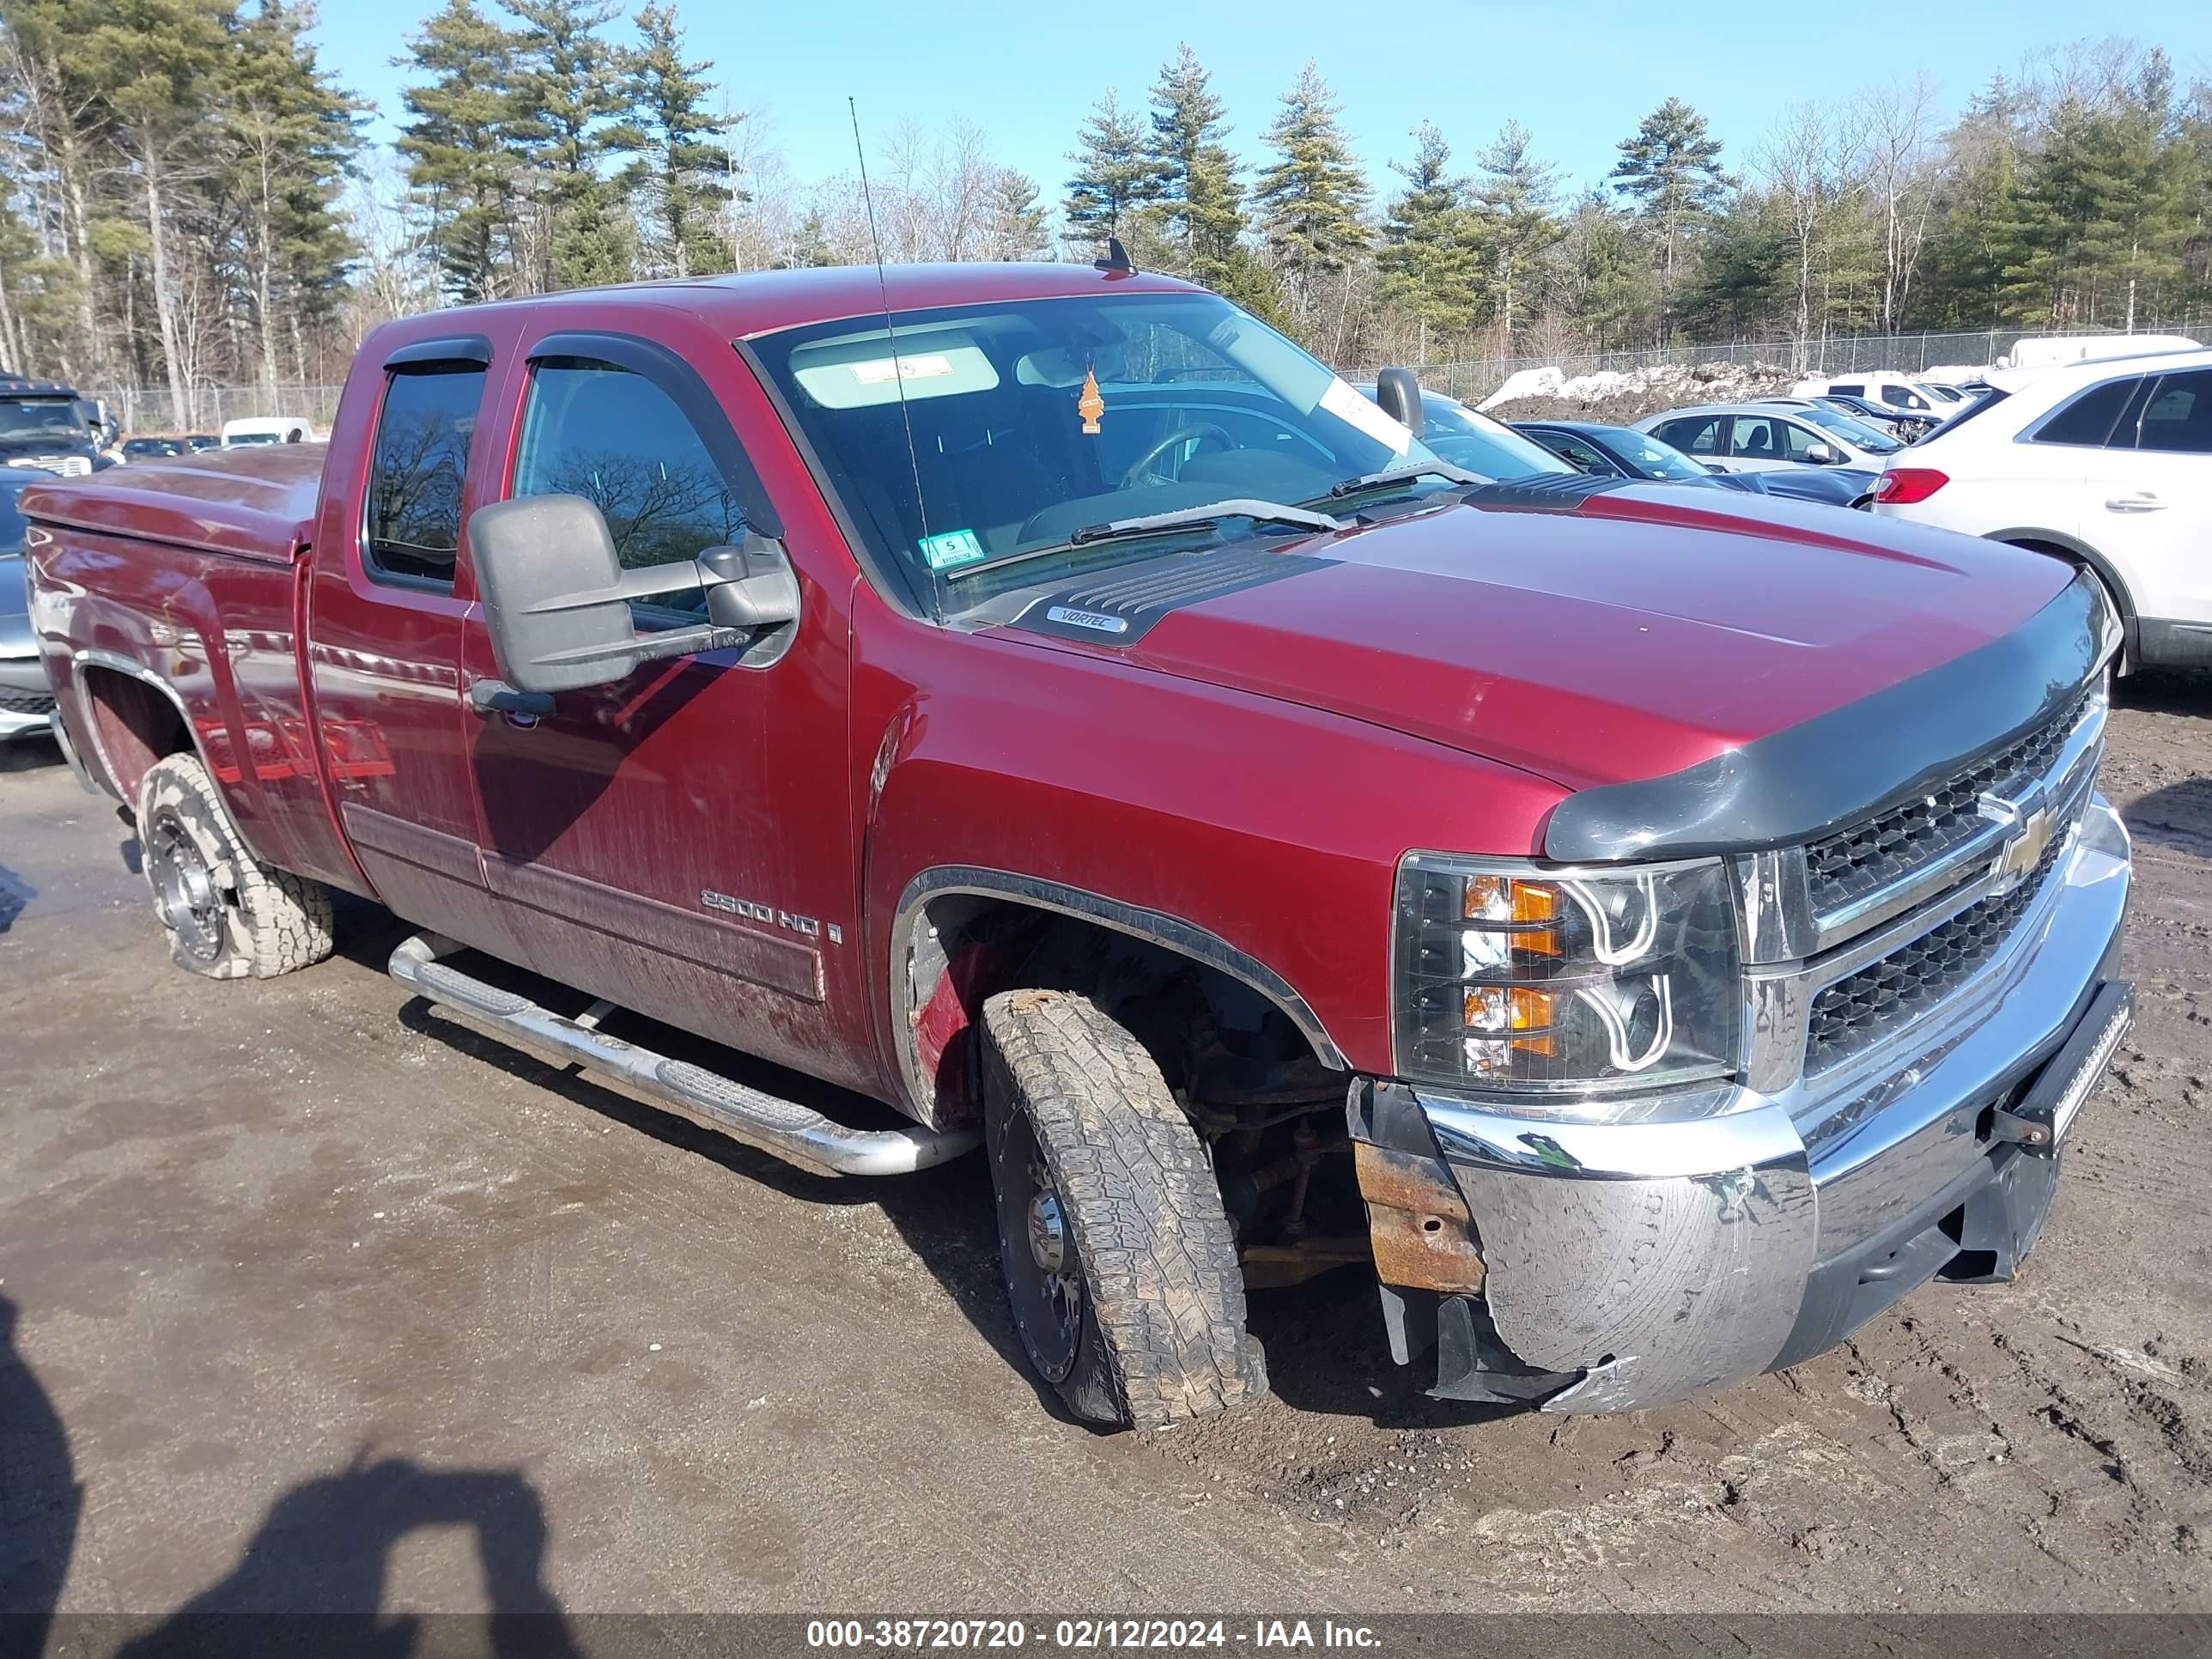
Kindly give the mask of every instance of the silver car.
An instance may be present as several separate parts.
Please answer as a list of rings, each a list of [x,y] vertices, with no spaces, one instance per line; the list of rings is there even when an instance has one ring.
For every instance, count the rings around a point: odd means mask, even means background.
[[[54,703],[31,631],[23,556],[25,526],[17,505],[21,490],[50,476],[27,468],[0,468],[0,742],[21,736],[48,734]]]
[[[1670,410],[1635,422],[1636,430],[1657,437],[1694,459],[1729,472],[1765,471],[1805,465],[1850,467],[1879,474],[1905,447],[1898,439],[1838,411],[1817,406],[1796,409],[1759,401]]]

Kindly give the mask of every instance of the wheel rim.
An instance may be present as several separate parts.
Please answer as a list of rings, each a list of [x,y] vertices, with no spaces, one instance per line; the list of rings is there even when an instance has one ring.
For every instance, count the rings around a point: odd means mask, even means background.
[[[1015,1114],[1006,1128],[999,1168],[1002,1241],[1012,1310],[1031,1358],[1049,1382],[1063,1381],[1073,1367],[1085,1310],[1085,1292],[1076,1246],[1063,1202],[1027,1119]]]
[[[159,916],[189,956],[199,962],[212,962],[221,954],[225,940],[223,901],[199,847],[173,815],[165,811],[156,816],[148,839],[146,854]]]

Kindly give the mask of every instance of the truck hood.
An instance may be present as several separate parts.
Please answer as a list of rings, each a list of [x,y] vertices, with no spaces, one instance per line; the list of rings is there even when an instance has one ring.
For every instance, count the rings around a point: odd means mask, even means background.
[[[2073,573],[2056,559],[1838,508],[1753,496],[1638,484],[1554,505],[1492,499],[1397,518],[1282,548],[1323,564],[1181,606],[1148,624],[1119,655],[1153,670],[1334,712],[1520,768],[1577,790],[1673,774],[1890,687],[2016,630],[2068,586]]]

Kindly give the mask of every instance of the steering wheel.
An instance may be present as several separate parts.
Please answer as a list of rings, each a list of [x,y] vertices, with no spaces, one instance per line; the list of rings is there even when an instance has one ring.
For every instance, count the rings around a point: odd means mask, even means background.
[[[1120,488],[1133,488],[1162,457],[1187,441],[1214,440],[1224,449],[1235,448],[1234,441],[1225,430],[1213,423],[1200,422],[1178,428],[1153,442],[1127,470],[1121,479]]]

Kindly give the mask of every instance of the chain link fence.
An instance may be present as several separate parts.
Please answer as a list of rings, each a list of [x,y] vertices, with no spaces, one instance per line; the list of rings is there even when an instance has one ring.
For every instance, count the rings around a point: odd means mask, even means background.
[[[271,389],[264,386],[198,386],[185,389],[186,419],[180,428],[175,419],[170,389],[165,386],[145,387],[81,387],[83,395],[99,400],[125,435],[218,434],[224,422],[253,416],[306,419],[321,434],[335,417],[341,386],[285,384]]]
[[[1888,335],[1836,336],[1799,342],[1787,339],[1637,349],[1571,351],[1559,355],[1462,359],[1410,365],[1427,387],[1468,402],[1487,397],[1516,371],[1556,366],[1570,377],[1602,371],[1625,372],[1662,365],[1760,364],[1803,376],[1882,370],[1913,375],[1948,365],[1990,366],[2024,339],[2111,331],[2025,331],[2014,329]],[[335,416],[341,386],[299,384],[262,386],[207,386],[187,388],[185,433],[216,433],[227,420],[259,415],[304,418],[324,432]],[[177,433],[167,386],[90,388],[85,394],[100,399],[127,434]],[[2212,319],[2142,324],[2135,332],[2212,338]],[[1371,383],[1382,363],[1344,366],[1346,379]]]
[[[1411,365],[1425,386],[1464,401],[1476,401],[1497,390],[1511,374],[1523,370],[1557,366],[1569,378],[1603,371],[1628,372],[1664,365],[1692,367],[1702,364],[1763,365],[1804,377],[1883,370],[1912,376],[1946,366],[1993,366],[2023,340],[2115,332],[2087,328],[2039,331],[2011,329],[1887,335],[1837,336],[1800,341],[1787,339],[1633,349],[1571,351],[1557,355],[1462,359]],[[2212,322],[2196,320],[2140,324],[2134,332],[2212,338]],[[1372,382],[1382,363],[1344,368],[1346,379]]]

